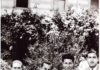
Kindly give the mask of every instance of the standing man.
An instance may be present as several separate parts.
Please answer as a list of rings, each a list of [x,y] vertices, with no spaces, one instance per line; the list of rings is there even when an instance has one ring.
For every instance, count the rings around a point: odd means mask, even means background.
[[[12,65],[11,70],[23,70],[23,66],[22,62],[18,60],[14,60],[12,63]]]
[[[98,65],[99,58],[97,52],[93,50],[92,50],[88,52],[87,57],[87,61],[89,65],[90,69],[88,70],[99,70],[99,63]]]
[[[62,57],[62,69],[59,68],[58,70],[73,70],[74,68],[74,56],[73,56],[70,54],[64,54]]]

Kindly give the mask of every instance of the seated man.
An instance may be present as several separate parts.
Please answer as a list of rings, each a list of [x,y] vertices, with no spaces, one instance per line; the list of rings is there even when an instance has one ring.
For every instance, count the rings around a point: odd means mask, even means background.
[[[23,70],[23,66],[22,68],[23,65],[22,62],[18,60],[14,60],[12,63],[11,70]]]
[[[58,70],[73,70],[74,68],[74,56],[73,56],[70,54],[64,54],[62,57],[62,69],[59,68]]]
[[[92,50],[88,52],[87,57],[87,61],[89,65],[90,69],[88,70],[99,70],[98,60],[99,62],[99,60],[97,52],[93,50]]]
[[[46,61],[44,63],[43,61],[41,68],[38,70],[52,70],[52,64],[50,62]]]

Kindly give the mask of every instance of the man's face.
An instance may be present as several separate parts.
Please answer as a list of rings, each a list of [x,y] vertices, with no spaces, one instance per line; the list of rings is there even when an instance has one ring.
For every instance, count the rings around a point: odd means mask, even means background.
[[[94,53],[89,53],[87,59],[87,61],[90,67],[95,67],[97,65],[98,59],[96,54]]]
[[[17,63],[13,63],[12,66],[12,70],[22,70],[22,64],[15,62]]]
[[[51,69],[51,65],[44,63],[42,69],[43,70],[50,70]]]
[[[64,69],[67,70],[72,70],[74,65],[73,61],[70,59],[64,59],[63,66]]]

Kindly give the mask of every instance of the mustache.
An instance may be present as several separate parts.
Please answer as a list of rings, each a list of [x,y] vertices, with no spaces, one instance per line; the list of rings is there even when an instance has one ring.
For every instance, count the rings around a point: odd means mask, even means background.
[[[90,63],[94,63],[92,60]]]

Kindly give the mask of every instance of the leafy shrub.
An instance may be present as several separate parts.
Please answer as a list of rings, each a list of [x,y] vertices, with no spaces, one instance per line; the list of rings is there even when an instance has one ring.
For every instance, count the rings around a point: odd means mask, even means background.
[[[2,59],[0,59],[0,70],[10,70],[11,68],[9,64],[5,61]]]
[[[32,14],[31,10],[27,9],[23,10],[23,12],[19,15],[17,15],[17,13],[12,11],[12,14],[5,14],[1,16],[1,40],[2,50],[5,49],[7,49],[10,53],[10,55],[8,56],[12,57],[12,60],[18,59],[22,61],[26,66],[29,70],[34,69],[36,69],[41,66],[42,61],[43,61],[46,59],[52,62],[55,67],[59,66],[57,64],[61,63],[61,58],[62,54],[66,53],[70,53],[76,56],[75,66],[77,66],[79,62],[79,60],[78,60],[82,55],[82,54],[86,52],[90,49],[92,48],[98,51],[98,41],[99,33],[98,24],[99,26],[98,17],[98,12],[96,13],[90,13],[94,10],[87,10],[83,9],[82,12],[78,13],[71,9],[70,5],[64,16],[58,10],[54,11],[53,15],[52,17],[47,15],[41,14],[43,15],[33,14]],[[5,43],[8,46],[4,47]],[[2,57],[4,59],[7,55]],[[9,57],[5,59],[6,61]],[[60,62],[57,61],[59,60]]]

